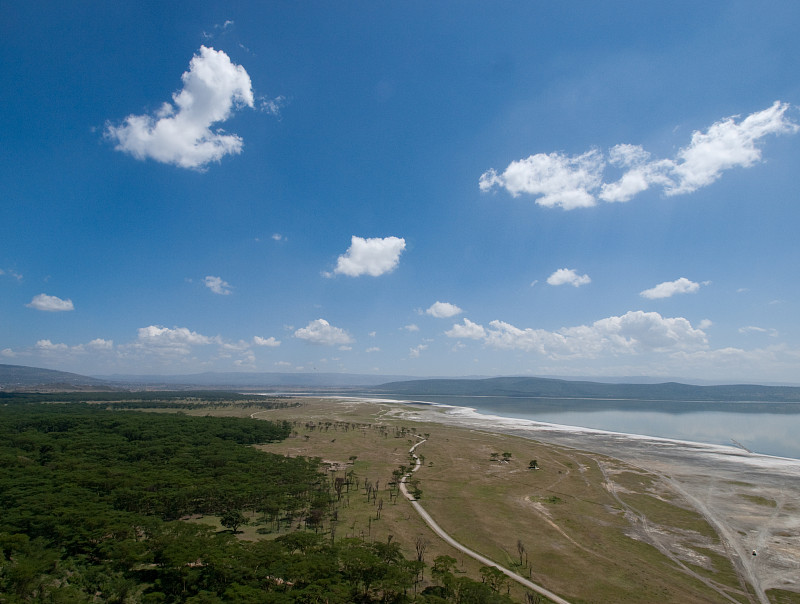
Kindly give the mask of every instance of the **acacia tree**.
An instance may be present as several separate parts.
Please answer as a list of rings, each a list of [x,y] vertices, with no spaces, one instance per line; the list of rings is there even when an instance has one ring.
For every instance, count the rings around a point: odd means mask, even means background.
[[[450,596],[454,589],[455,577],[453,573],[457,563],[456,559],[450,556],[444,555],[440,555],[435,558],[431,571],[431,575],[435,581],[439,584],[445,597]]]
[[[249,521],[239,509],[229,509],[221,516],[220,521],[221,525],[226,528],[231,529],[234,534],[236,534],[240,526],[248,523]]]
[[[496,567],[492,566],[484,566],[479,569],[483,579],[483,580],[493,591],[499,593],[508,581],[508,577],[500,570]]]

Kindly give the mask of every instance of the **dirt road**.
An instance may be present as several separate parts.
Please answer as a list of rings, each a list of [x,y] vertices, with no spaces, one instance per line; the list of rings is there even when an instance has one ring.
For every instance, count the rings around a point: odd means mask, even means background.
[[[487,566],[495,567],[511,579],[539,594],[544,596],[556,604],[570,604],[569,602],[543,587],[504,567],[459,543],[443,530],[407,489],[407,479],[421,468],[421,459],[415,454],[415,449],[424,443],[424,438],[410,448],[409,452],[415,460],[414,468],[400,479],[400,489],[403,494],[426,523],[434,532],[451,546]]]

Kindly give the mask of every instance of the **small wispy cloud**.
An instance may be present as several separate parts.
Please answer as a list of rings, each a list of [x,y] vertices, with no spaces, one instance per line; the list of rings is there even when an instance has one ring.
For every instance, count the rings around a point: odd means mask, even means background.
[[[206,276],[204,279],[204,285],[214,293],[220,295],[229,295],[232,289],[230,285],[219,277],[217,276]]]
[[[203,31],[202,34],[204,40],[208,41],[212,40],[217,37],[227,33],[233,30],[235,23],[233,20],[226,20],[221,24],[214,24],[211,31]]]
[[[265,338],[258,336],[253,336],[253,343],[258,346],[267,347],[276,347],[280,346],[281,342],[273,337]]]
[[[274,98],[258,98],[259,104],[258,102],[259,109],[264,112],[274,116],[280,119],[282,109],[290,103],[287,98],[283,96],[279,96]]]
[[[420,355],[420,353],[428,348],[428,344],[421,344],[411,348],[409,354],[410,358],[418,358]]]
[[[678,294],[696,293],[699,289],[701,284],[682,277],[674,281],[661,283],[649,289],[640,292],[640,296],[650,299],[657,299],[668,298]]]
[[[757,326],[746,326],[738,329],[739,333],[745,334],[750,333],[760,333],[768,335],[771,337],[778,337],[779,333],[776,329],[772,328],[764,328]]]
[[[14,271],[9,269],[9,270],[0,269],[0,276],[5,275],[6,275],[15,279],[20,282],[23,278],[24,277],[20,274]]]

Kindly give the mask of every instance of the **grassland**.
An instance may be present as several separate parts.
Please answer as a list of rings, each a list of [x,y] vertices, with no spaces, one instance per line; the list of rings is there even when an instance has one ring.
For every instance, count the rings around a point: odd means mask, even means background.
[[[410,421],[389,404],[347,403],[321,399],[305,399],[300,407],[253,413],[254,418],[293,420],[295,431],[287,441],[264,446],[266,450],[291,455],[315,456],[331,462],[331,478],[353,472],[359,486],[343,493],[343,503],[336,522],[320,528],[339,536],[360,536],[376,540],[396,540],[409,557],[421,556],[428,563],[442,553],[456,558],[460,570],[479,580],[479,564],[445,544],[424,524],[405,500],[391,496],[392,471],[409,464],[408,450],[421,434],[429,437],[417,451],[423,458],[423,468],[414,475],[422,492],[421,503],[445,530],[460,542],[574,602],[749,602],[754,600],[734,568],[714,529],[658,476],[606,456],[495,433]],[[251,524],[242,535],[247,539],[264,538],[265,527]],[[510,594],[524,602],[524,590],[510,584]],[[368,502],[364,487],[367,482],[379,486]],[[252,410],[220,409],[221,414],[251,414]],[[540,470],[528,469],[535,459]]]

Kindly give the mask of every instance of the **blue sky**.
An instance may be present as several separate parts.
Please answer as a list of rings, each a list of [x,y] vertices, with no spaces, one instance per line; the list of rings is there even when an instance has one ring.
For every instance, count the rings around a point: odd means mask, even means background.
[[[252,2],[44,3],[4,2],[0,24],[0,209],[0,361],[94,374],[223,371],[321,371],[416,375],[664,376],[742,382],[800,382],[799,203],[800,105],[800,3],[788,2],[610,2],[408,3]]]

